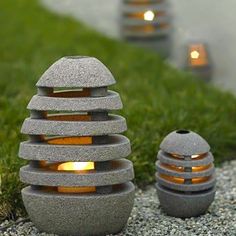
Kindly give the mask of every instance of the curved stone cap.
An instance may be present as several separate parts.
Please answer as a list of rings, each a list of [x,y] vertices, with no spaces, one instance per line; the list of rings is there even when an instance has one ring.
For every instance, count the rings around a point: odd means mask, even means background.
[[[196,155],[206,153],[210,151],[210,147],[208,143],[200,136],[198,134],[191,131],[183,130],[178,130],[171,133],[165,137],[160,146],[161,150],[168,153],[173,154],[188,156]]]
[[[86,88],[93,87],[103,87],[115,84],[115,79],[111,73],[104,64],[97,59],[92,57],[74,56],[70,56],[68,57],[64,57],[60,59],[53,64],[46,70],[37,83],[37,87],[58,87],[56,88],[65,87],[77,87],[81,88],[88,87]]]

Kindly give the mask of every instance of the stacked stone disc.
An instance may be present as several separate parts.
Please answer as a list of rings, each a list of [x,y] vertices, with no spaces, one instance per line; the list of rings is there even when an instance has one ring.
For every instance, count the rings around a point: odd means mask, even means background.
[[[210,148],[208,144],[204,139],[194,132],[183,130],[179,130],[171,133],[164,139],[160,146],[160,150],[158,154],[158,161],[156,162],[157,172],[156,176],[157,182],[156,187],[161,206],[167,214],[177,217],[191,217],[203,214],[208,208],[214,199],[216,178],[214,173],[215,171],[213,162],[214,158],[210,151]]]
[[[131,181],[134,177],[132,162],[125,159],[131,152],[129,140],[124,136],[119,134],[127,129],[125,119],[121,116],[109,114],[113,110],[118,110],[122,108],[122,103],[118,93],[107,90],[108,86],[115,84],[115,80],[109,70],[97,59],[89,57],[64,57],[53,64],[41,77],[37,84],[38,94],[32,98],[28,106],[31,116],[25,120],[22,129],[22,133],[29,135],[30,140],[20,144],[19,156],[24,159],[29,160],[30,164],[21,168],[20,173],[21,180],[25,183],[31,185],[22,190],[22,196],[27,211],[31,219],[40,230],[63,235],[101,235],[119,232],[125,225],[132,209],[134,196],[134,186]]]
[[[138,43],[140,45],[152,48],[157,50],[161,55],[166,56],[170,55],[171,38],[170,40],[171,28],[171,17],[169,13],[169,4],[167,0],[123,0],[121,11],[121,34],[124,39],[134,43]]]

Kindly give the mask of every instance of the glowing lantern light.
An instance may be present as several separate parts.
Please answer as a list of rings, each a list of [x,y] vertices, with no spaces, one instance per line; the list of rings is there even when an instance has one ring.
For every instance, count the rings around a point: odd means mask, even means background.
[[[139,45],[145,47],[150,48],[155,50],[159,53],[164,57],[168,57],[171,52],[171,24],[171,20],[168,1],[164,0],[154,0],[150,1],[144,0],[122,0],[121,25],[121,33],[123,38],[128,41]]]
[[[156,179],[157,177],[157,182],[156,186],[159,199],[162,207],[166,213],[172,216],[186,218],[200,215],[204,213],[212,202],[215,194],[215,183],[216,181],[214,173],[213,157],[210,151],[210,147],[204,139],[194,132],[184,130],[180,130],[171,133],[164,139],[160,146],[161,149],[158,154],[158,161],[156,162],[157,170]]]
[[[189,47],[189,64],[192,66],[204,66],[208,64],[208,59],[206,50],[203,44],[194,44]]]
[[[153,21],[153,20],[155,17],[155,15],[153,11],[149,10],[145,12],[144,15],[144,20],[147,21]]]
[[[131,161],[125,159],[131,152],[129,139],[120,134],[127,130],[126,121],[122,116],[109,114],[113,110],[118,110],[122,108],[122,103],[118,93],[108,90],[108,86],[115,84],[115,80],[109,70],[97,58],[89,57],[74,56],[62,58],[56,62],[45,72],[37,83],[38,93],[31,100],[28,106],[31,116],[25,120],[21,132],[30,136],[30,141],[21,143],[20,147],[19,156],[30,161],[30,165],[22,167],[20,171],[20,177],[23,182],[30,185],[22,190],[22,196],[25,207],[31,219],[39,230],[59,235],[101,235],[117,233],[123,229],[130,215],[133,205],[135,187],[131,181],[134,177],[133,165]]]
[[[72,171],[77,172],[89,170],[93,170],[95,169],[94,166],[94,162],[68,162],[64,163],[58,165],[58,170],[61,171]]]
[[[68,171],[76,173],[81,173],[86,171],[90,171],[95,169],[94,164],[94,162],[68,162],[60,164],[59,164],[57,168],[60,171]],[[59,186],[58,188],[58,192],[67,193],[85,193],[94,192],[96,191],[96,187],[95,186],[85,187],[63,187]]]
[[[195,50],[191,52],[191,58],[194,59],[198,59],[200,55],[201,54],[197,51]]]
[[[208,52],[207,47],[205,44],[201,43],[193,43],[195,44],[190,44],[188,45],[187,64],[187,70],[188,70],[195,74],[199,77],[202,78],[207,81],[211,79],[213,74],[211,62],[210,58],[210,54]]]

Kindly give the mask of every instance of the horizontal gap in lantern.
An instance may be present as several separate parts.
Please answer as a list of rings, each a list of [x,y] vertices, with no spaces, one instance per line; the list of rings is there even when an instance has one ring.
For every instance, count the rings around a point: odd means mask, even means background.
[[[85,114],[80,114],[76,113],[70,114],[71,113],[66,113],[60,114],[62,113],[59,113],[55,114],[48,114],[47,116],[47,120],[60,121],[90,121],[92,120],[91,115]]]
[[[185,171],[185,167],[172,165],[162,163],[161,166],[162,166],[170,170],[176,171],[179,172],[183,172]],[[192,172],[199,172],[209,169],[212,165],[210,164],[208,165],[202,166],[198,166],[188,167],[192,169]]]
[[[114,137],[112,136],[107,135],[95,136],[63,136],[45,135],[30,135],[30,142],[35,143],[33,142],[41,143],[45,143],[51,145],[96,145],[102,145],[111,143],[114,141]]]
[[[153,5],[154,7],[156,3],[160,3],[164,1],[162,0],[151,0],[147,1],[149,0],[142,1],[138,0],[139,1],[135,0],[131,1],[132,0],[125,0],[124,3],[125,1],[126,5],[141,5],[151,7]]]
[[[45,186],[34,186],[34,188],[38,190],[42,190],[46,192],[55,192],[67,194],[79,194],[94,193],[94,194],[98,193],[98,194],[100,193],[99,188],[102,187],[106,188],[107,187],[111,187],[110,191],[108,192],[119,192],[125,189],[126,188],[126,184],[115,184],[117,185],[99,186],[85,186],[81,187],[73,186],[61,186],[57,187]]]
[[[164,154],[169,156],[168,157],[179,160],[185,160],[185,156],[173,153],[166,153]],[[204,153],[202,154],[189,156],[191,157],[191,160],[189,161],[194,160],[200,160],[205,158],[208,153]]]
[[[91,136],[78,136],[80,137],[74,136],[70,137],[66,137],[50,136],[52,137],[46,136],[48,137],[44,137],[44,142],[48,143],[46,144],[59,145],[89,145],[93,143],[93,137]]]
[[[109,116],[107,111],[92,111],[94,112],[74,113],[54,113],[46,114],[45,118],[48,120],[59,121],[104,121],[109,119]]]
[[[50,97],[56,97],[71,98],[76,97],[74,98],[79,97],[89,97],[91,94],[91,89],[87,88],[79,89],[70,89],[66,88],[68,89],[54,89],[53,93],[50,94]]]
[[[124,163],[119,161],[120,160],[115,160],[100,162],[91,162],[93,161],[84,162],[74,161],[76,162],[70,161],[62,162],[56,162],[48,161],[42,160],[44,161],[39,161],[37,162],[37,166],[33,168],[39,168],[43,170],[69,172],[78,174],[83,173],[81,174],[85,173],[97,171],[107,171],[118,170],[126,167]]]
[[[46,187],[42,187],[38,188],[41,189],[46,192],[54,192],[72,194],[81,194],[85,193],[83,194],[90,193],[96,193],[96,187],[94,186],[90,186],[76,187],[60,186],[56,187],[44,186]]]
[[[179,184],[184,184],[185,182],[185,180],[191,180],[192,184],[198,184],[203,183],[209,180],[210,178],[210,176],[204,177],[199,177],[190,179],[186,179],[172,176],[169,176],[164,174],[160,174],[160,177],[170,182],[176,183]]]
[[[140,32],[145,32],[143,33],[147,32],[145,33],[153,32],[157,31],[161,29],[167,29],[169,26],[170,25],[166,23],[162,23],[158,24],[158,23],[154,25],[135,26],[127,26],[125,27],[127,31]]]
[[[56,162],[58,163],[45,161],[40,161],[39,164],[40,168],[43,169],[47,170],[67,172],[79,174],[82,174],[95,171],[95,163],[93,162],[74,162],[70,161],[68,162]]]
[[[144,19],[144,16],[145,12],[136,12],[134,13],[124,13],[124,16],[132,19]],[[154,15],[153,21],[154,19],[155,18],[159,18],[157,17],[165,16],[166,14],[166,12],[162,11],[152,11],[152,12]]]

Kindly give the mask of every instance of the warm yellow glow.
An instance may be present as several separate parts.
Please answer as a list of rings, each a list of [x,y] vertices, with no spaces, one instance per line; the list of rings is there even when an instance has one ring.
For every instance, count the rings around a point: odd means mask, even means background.
[[[59,164],[57,168],[57,170],[62,171],[72,171],[76,173],[80,173],[84,171],[94,170],[95,169],[94,162],[64,162],[66,163]],[[95,192],[96,190],[96,186],[75,187],[60,186],[56,189],[61,193],[84,193]]]
[[[64,163],[58,165],[58,170],[61,171],[81,171],[94,170],[94,162],[68,162]]]
[[[147,21],[153,21],[153,20],[155,16],[154,12],[150,10],[149,10],[145,12],[144,15],[144,20]]]
[[[171,176],[163,175],[165,174],[160,174],[161,177],[168,181],[179,184],[183,184],[185,183],[185,179],[183,178]],[[196,184],[203,183],[209,180],[210,177],[198,177],[190,179],[192,183],[192,184]]]
[[[192,155],[191,158],[194,159],[199,157],[201,155]]]
[[[165,164],[160,164],[164,167],[168,169],[173,170],[179,172],[184,172],[185,170],[185,168],[183,167],[173,165]],[[192,172],[196,172],[203,171],[211,167],[211,164],[203,166],[196,166],[192,167]]]
[[[56,145],[81,145],[92,144],[92,137],[61,137],[59,138],[51,138],[47,140],[48,145],[49,144]]]
[[[194,59],[198,59],[200,55],[201,54],[197,51],[195,50],[191,52],[191,58]]]
[[[189,56],[188,61],[189,59],[189,64],[192,66],[206,66],[208,63],[208,57],[206,49],[204,45],[202,44],[193,44],[195,45],[190,45],[188,50]]]
[[[87,193],[94,192],[96,191],[96,187],[95,186],[81,187],[66,187],[62,186],[64,187],[59,186],[57,189],[58,189],[58,192],[63,193]]]

